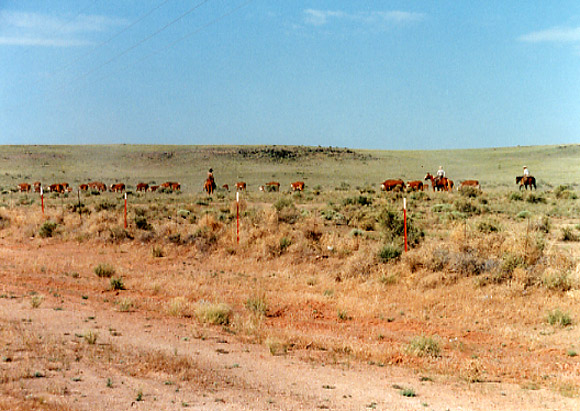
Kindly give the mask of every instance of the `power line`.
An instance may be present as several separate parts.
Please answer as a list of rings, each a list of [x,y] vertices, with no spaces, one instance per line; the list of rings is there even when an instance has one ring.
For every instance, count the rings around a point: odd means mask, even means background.
[[[211,0],[203,0],[187,11],[172,21],[168,23],[153,33],[106,61],[100,65],[89,71],[71,80],[73,82],[83,79],[126,54],[132,50],[138,47],[147,41],[156,36],[168,28],[196,10]]]
[[[59,72],[69,67],[80,60],[92,54],[97,50],[107,44],[139,23],[145,19],[149,16],[154,12],[163,6],[171,0],[165,0],[159,4],[155,7],[151,9],[145,14],[129,25],[123,29],[119,31],[109,38],[96,46],[88,52],[78,57],[72,61],[56,70],[48,76],[53,76]]]
[[[96,82],[101,81],[109,77],[113,74],[127,69],[141,63],[146,60],[167,50],[173,47],[177,44],[187,39],[218,22],[231,15],[251,3],[254,0],[248,0],[231,10],[219,16],[213,20],[201,26],[182,37],[169,44],[161,49],[155,51],[147,55],[139,60],[116,71],[96,79],[93,83]]]

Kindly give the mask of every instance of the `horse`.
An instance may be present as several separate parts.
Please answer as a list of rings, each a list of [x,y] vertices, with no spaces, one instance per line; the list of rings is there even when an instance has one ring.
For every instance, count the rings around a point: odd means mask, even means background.
[[[437,191],[441,190],[446,191],[451,191],[454,185],[453,181],[445,177],[442,177],[437,179],[432,175],[428,172],[423,180],[431,180],[432,188],[433,186],[433,191]]]
[[[204,186],[204,191],[205,191],[209,194],[207,195],[212,195],[216,187],[215,181],[213,179],[209,178],[205,181]]]
[[[516,184],[519,184],[520,191],[523,186],[527,191],[529,185],[530,189],[530,190],[535,189],[536,189],[536,182],[535,177],[531,176],[516,176]]]

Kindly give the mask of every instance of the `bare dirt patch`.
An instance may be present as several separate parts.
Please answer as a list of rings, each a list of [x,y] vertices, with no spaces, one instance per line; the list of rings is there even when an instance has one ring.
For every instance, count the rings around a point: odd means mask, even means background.
[[[343,261],[309,259],[299,262],[278,259],[257,261],[224,254],[200,254],[185,246],[164,246],[165,258],[153,257],[150,245],[63,241],[52,239],[19,240],[5,237],[0,243],[0,356],[0,409],[90,410],[133,409],[196,409],[205,410],[282,409],[527,410],[544,409],[577,410],[580,404],[575,383],[580,378],[579,361],[566,350],[579,339],[577,329],[562,329],[543,324],[544,307],[564,305],[551,294],[536,290],[534,299],[519,289],[490,287],[473,290],[457,285],[435,290],[414,290],[401,284],[395,286],[344,279],[339,281],[328,272],[339,271]],[[196,319],[196,308],[202,301],[227,303],[233,310],[228,325],[208,325]],[[414,336],[434,336],[442,351],[438,357],[409,355],[407,348]],[[94,267],[101,263],[112,264],[125,289],[112,291],[108,279],[96,277]],[[262,295],[268,306],[262,317],[248,308],[248,298]],[[525,324],[536,309],[535,325]],[[565,297],[571,306],[576,297]]]

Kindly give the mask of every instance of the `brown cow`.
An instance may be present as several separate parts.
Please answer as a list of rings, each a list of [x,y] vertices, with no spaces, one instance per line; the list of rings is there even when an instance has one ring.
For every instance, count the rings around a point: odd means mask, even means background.
[[[246,189],[246,183],[244,182],[237,182],[236,185],[236,191],[245,191]]]
[[[84,192],[87,191],[88,191],[89,187],[88,184],[81,184],[79,187],[80,190]]]
[[[229,186],[228,184],[224,184],[222,187],[222,189],[223,189],[227,191],[229,191]]]
[[[266,183],[264,189],[269,192],[274,191],[279,191],[280,185],[280,183],[275,181],[271,181],[271,182]]]
[[[68,189],[61,183],[57,183],[49,186],[47,191],[52,192],[63,193]]]
[[[159,186],[160,185],[152,185],[154,186],[149,186],[148,191],[154,192],[158,190]]]
[[[180,189],[180,184],[177,182],[166,182],[162,184],[161,183],[161,187],[167,189],[169,189],[173,191],[179,191]]]
[[[407,186],[410,191],[423,191],[425,186],[423,182],[418,180],[416,181],[411,181],[407,183]]]
[[[123,183],[115,183],[117,184],[112,184],[110,187],[110,191],[115,192],[121,192],[125,191],[125,184]]]
[[[97,190],[103,192],[107,191],[107,187],[103,182],[97,181],[95,182],[89,182],[88,185],[91,190]]]
[[[30,192],[31,190],[31,185],[28,183],[19,183],[18,186],[19,191],[22,192]]]
[[[139,192],[139,191],[146,192],[148,190],[149,186],[147,183],[138,183],[136,187],[136,191]]]
[[[297,181],[299,182],[294,182],[290,184],[292,192],[293,191],[303,191],[305,186],[305,183],[302,181]]]
[[[38,181],[33,183],[34,191],[35,192],[40,193],[41,187],[41,182]]]
[[[478,180],[465,180],[464,182],[463,180],[457,188],[458,191],[463,188],[466,187],[472,187],[478,190],[480,190],[480,184]]]
[[[381,190],[384,191],[404,190],[405,188],[405,184],[403,180],[399,179],[389,179],[384,181],[381,185]]]

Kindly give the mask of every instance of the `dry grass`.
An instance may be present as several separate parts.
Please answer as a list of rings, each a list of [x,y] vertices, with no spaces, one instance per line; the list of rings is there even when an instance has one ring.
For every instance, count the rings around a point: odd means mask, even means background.
[[[458,376],[469,382],[500,378],[519,382],[523,380],[551,384],[555,379],[544,375],[561,375],[554,364],[544,362],[538,354],[548,349],[561,350],[576,343],[579,336],[575,327],[565,333],[547,328],[546,313],[558,308],[574,319],[580,318],[577,303],[580,285],[577,255],[559,245],[559,230],[515,218],[521,210],[500,195],[486,194],[489,207],[503,208],[491,218],[477,198],[478,214],[469,210],[463,202],[455,204],[473,217],[458,220],[453,199],[430,193],[413,202],[426,236],[410,251],[387,261],[378,257],[386,238],[375,230],[353,232],[354,227],[329,220],[319,211],[325,206],[293,198],[278,205],[244,202],[240,241],[236,243],[235,220],[231,219],[233,203],[225,198],[204,206],[188,200],[187,218],[175,217],[185,204],[140,204],[152,230],[143,230],[131,225],[126,231],[114,210],[94,211],[80,222],[79,217],[50,209],[51,217],[61,215],[57,236],[34,240],[41,244],[73,244],[92,250],[91,256],[53,260],[48,253],[20,266],[22,280],[33,281],[29,273],[56,278],[64,286],[103,288],[93,270],[99,264],[114,260],[114,270],[123,273],[124,285],[136,295],[118,301],[119,311],[139,300],[138,309],[178,318],[196,317],[204,326],[221,325],[242,339],[266,345],[273,356],[303,350],[337,360],[352,359],[381,364],[397,364]],[[37,232],[44,221],[31,207],[2,210],[3,220],[10,221],[1,228],[2,236],[18,244]],[[439,336],[436,355],[426,349],[414,350],[407,348],[417,335]],[[399,199],[383,195],[362,209],[374,214]],[[535,213],[537,222],[550,211],[550,204],[522,202]],[[356,216],[356,205],[349,204],[343,214]],[[434,207],[427,199],[431,197],[450,207]],[[557,217],[550,217],[550,226],[562,224]],[[78,271],[80,279],[62,274]],[[360,214],[352,223],[361,224]]]

